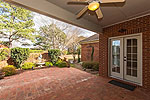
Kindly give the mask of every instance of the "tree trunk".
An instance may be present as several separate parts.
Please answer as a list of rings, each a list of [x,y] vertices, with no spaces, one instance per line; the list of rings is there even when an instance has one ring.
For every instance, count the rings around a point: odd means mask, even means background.
[[[12,46],[12,42],[9,42],[9,48],[13,47]]]
[[[8,47],[11,48],[12,47],[12,43],[11,38],[9,38],[9,42]]]

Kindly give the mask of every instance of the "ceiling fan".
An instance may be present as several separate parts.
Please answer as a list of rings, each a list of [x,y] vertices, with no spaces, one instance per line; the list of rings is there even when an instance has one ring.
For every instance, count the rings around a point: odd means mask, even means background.
[[[124,0],[72,0],[74,1],[69,1],[68,4],[85,4],[83,5],[87,4],[86,5],[77,15],[77,18],[80,18],[87,10],[94,11],[95,11],[98,18],[99,19],[101,19],[103,16],[102,12],[100,8],[100,4],[105,3],[122,3],[126,1]]]

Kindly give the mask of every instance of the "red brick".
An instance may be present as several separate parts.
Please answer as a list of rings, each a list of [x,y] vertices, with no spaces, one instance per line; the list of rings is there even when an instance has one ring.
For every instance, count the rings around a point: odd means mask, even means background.
[[[91,56],[92,48],[86,48],[89,46],[93,46],[94,48],[93,62],[94,61],[100,62],[99,61],[99,42],[95,42],[97,43],[93,43],[81,44],[81,61],[91,61]]]
[[[108,76],[108,38],[111,37],[119,36],[124,35],[134,34],[138,33],[142,33],[143,39],[143,70],[143,87],[149,89],[150,89],[150,70],[150,52],[150,15],[131,20],[118,24],[108,27],[104,28],[103,30],[103,34],[100,34],[99,36],[100,40],[99,47],[99,52],[100,57],[99,59],[100,65],[99,72],[101,76],[109,77]],[[123,28],[127,29],[127,31],[122,33],[117,31]]]

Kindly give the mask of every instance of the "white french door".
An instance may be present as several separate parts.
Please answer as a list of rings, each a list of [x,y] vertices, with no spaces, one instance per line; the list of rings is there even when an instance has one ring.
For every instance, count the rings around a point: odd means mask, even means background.
[[[123,78],[123,58],[122,60],[123,54],[123,38],[115,38],[117,39],[112,39],[111,42],[111,75],[119,78]]]
[[[125,36],[127,37],[122,37],[110,39],[111,41],[111,48],[110,65],[110,72],[111,76],[124,80],[125,80],[139,84],[141,84],[142,78],[142,45],[141,36]]]

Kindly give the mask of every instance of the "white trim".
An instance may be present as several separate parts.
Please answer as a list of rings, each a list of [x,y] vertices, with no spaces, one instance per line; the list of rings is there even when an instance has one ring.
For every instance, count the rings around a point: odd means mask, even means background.
[[[142,36],[142,33],[137,33],[135,34],[124,35],[112,37],[108,38],[110,39],[121,38],[134,36],[140,36],[138,35]]]
[[[111,54],[110,56],[111,46],[111,39],[108,39],[108,70],[107,68],[108,72],[108,76],[112,75],[111,74],[110,67],[110,62],[111,64],[110,59]]]
[[[137,69],[137,77],[134,77],[130,75],[125,74],[128,73],[127,72],[126,67],[127,69],[126,63],[128,62],[124,62],[124,69],[125,73],[124,75],[124,79],[133,81],[137,83],[140,83],[141,85],[141,79],[142,81],[141,75],[142,77],[141,73],[142,69],[141,71],[141,60],[140,62],[141,58],[141,48],[142,50],[141,45],[141,38],[140,37],[142,36],[139,35],[137,36],[125,37],[124,40],[124,48],[125,46],[124,51],[124,56],[128,57],[127,56],[126,51],[127,49],[126,44],[127,46],[126,42],[127,44],[127,39],[134,39],[132,38],[136,39],[135,38],[139,41],[137,41],[138,47],[137,45],[138,50],[137,51],[138,55],[137,58],[138,56],[137,60],[138,58],[137,62],[137,66],[138,64]]]
[[[146,14],[136,17],[127,19],[123,21],[117,22],[113,24],[107,25],[101,28],[106,28],[111,26],[123,23],[129,21],[139,18],[144,17],[150,15],[150,13],[147,14]]]
[[[90,41],[80,42],[81,46],[83,44],[85,44],[98,43],[100,41],[98,40],[93,40],[95,41]]]
[[[143,86],[143,37],[142,32],[140,36],[141,40],[141,86]]]
[[[135,34],[125,35],[113,37],[108,38],[108,76],[114,78],[128,82],[133,83],[138,85],[143,86],[143,43],[142,36],[143,38],[142,33],[139,33]],[[141,42],[140,40],[141,47],[141,51],[140,49],[141,53],[141,58],[140,56],[141,60],[140,58],[141,63],[140,64],[141,68],[140,66],[141,74],[140,73],[141,77],[139,78],[141,78],[141,82],[139,83],[134,82],[129,80],[122,79],[117,77],[111,76],[111,72],[110,69],[111,71],[110,67],[111,69],[110,65],[111,67],[110,63],[110,59],[111,53],[110,52],[111,48],[110,50],[111,46],[110,48],[110,43],[112,39],[123,38],[129,37],[133,37],[134,36],[140,36],[140,38]]]
[[[109,75],[113,75],[117,77],[118,76],[121,78],[123,78],[123,38],[114,38],[116,39],[111,39],[111,46],[110,44],[111,48],[110,46],[111,50],[110,55],[111,53],[110,60],[111,58],[110,63],[111,71],[110,69],[111,74]],[[120,67],[119,65],[120,69],[120,72],[118,73],[112,71],[112,58],[113,60],[112,55],[112,42],[117,40],[118,41],[119,39],[120,43]]]

